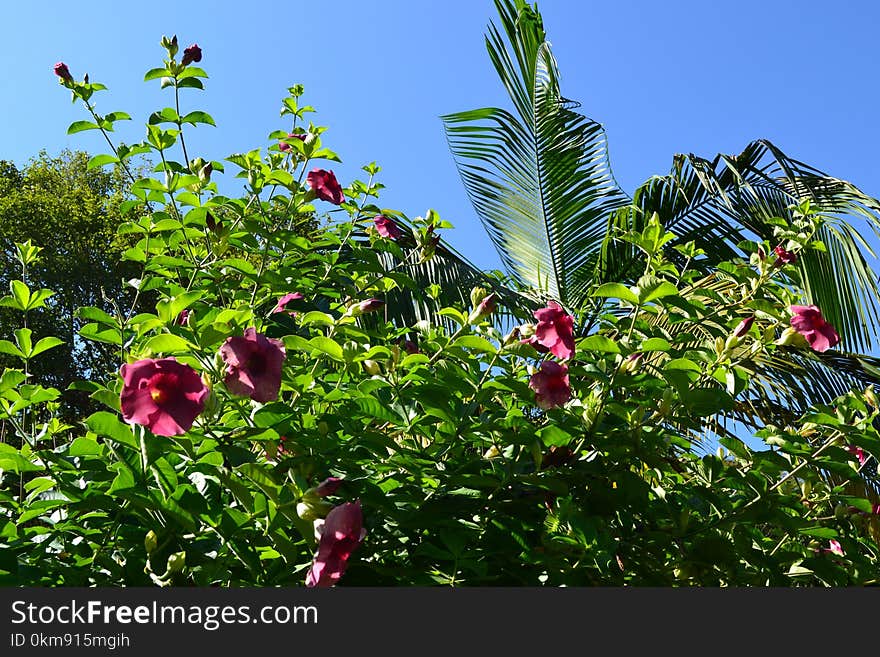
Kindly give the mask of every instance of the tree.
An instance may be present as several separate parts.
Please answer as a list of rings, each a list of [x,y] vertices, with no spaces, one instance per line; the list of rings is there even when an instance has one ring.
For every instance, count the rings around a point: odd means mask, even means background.
[[[11,279],[25,278],[32,289],[47,288],[56,291],[44,308],[31,312],[26,320],[36,339],[49,335],[61,337],[66,345],[35,358],[31,372],[41,384],[64,390],[74,381],[93,377],[112,370],[116,357],[110,345],[79,339],[78,332],[86,322],[77,317],[76,308],[93,305],[113,313],[112,302],[118,302],[127,294],[124,282],[138,273],[131,263],[120,260],[126,245],[115,234],[123,220],[120,206],[124,199],[124,181],[119,170],[89,169],[87,153],[66,151],[54,158],[43,151],[21,168],[8,161],[0,161],[0,290],[8,290]],[[39,260],[24,276],[16,259],[14,244],[26,240],[41,248]],[[0,308],[0,334],[7,339],[20,325],[20,318],[9,308]],[[66,403],[86,403],[76,392],[68,391],[65,396]],[[0,365],[11,365],[6,355],[0,355]]]
[[[645,266],[632,243],[619,238],[628,230],[642,230],[655,214],[675,238],[666,244],[662,255],[678,266],[686,262],[708,276],[696,285],[717,284],[718,264],[743,254],[742,243],[749,240],[784,246],[777,227],[793,222],[798,207],[807,199],[826,219],[816,236],[827,248],[805,253],[792,273],[792,282],[803,286],[807,303],[816,304],[842,335],[843,352],[805,355],[792,352],[753,364],[755,378],[748,401],[731,415],[757,428],[784,409],[788,416],[802,411],[813,401],[825,401],[853,386],[879,380],[878,360],[860,354],[880,333],[880,290],[877,277],[865,254],[871,251],[858,233],[862,223],[875,233],[880,231],[880,203],[853,185],[793,159],[766,140],[754,141],[737,156],[719,155],[710,161],[692,154],[675,156],[670,174],[652,177],[629,196],[616,184],[607,159],[605,132],[600,124],[576,112],[578,104],[561,96],[558,68],[546,37],[541,14],[522,0],[495,0],[501,28],[491,23],[485,40],[492,63],[509,94],[514,111],[493,107],[448,114],[442,117],[451,149],[467,192],[507,271],[515,281],[584,314],[579,330],[583,336],[594,330],[598,313],[609,308],[591,296],[597,285],[612,281],[636,282]]]

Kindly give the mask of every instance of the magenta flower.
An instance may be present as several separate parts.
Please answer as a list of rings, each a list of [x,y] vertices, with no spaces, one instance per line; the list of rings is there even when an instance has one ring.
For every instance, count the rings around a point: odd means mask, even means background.
[[[66,64],[62,62],[59,62],[54,65],[53,71],[63,82],[71,82],[73,79],[71,74]]]
[[[497,306],[496,302],[497,296],[494,292],[481,300],[469,317],[469,322],[476,322],[484,318],[489,316],[496,311]]]
[[[780,245],[779,245],[774,248],[774,253],[776,254],[777,258],[774,263],[775,268],[785,264],[789,264],[794,263],[797,259],[797,255],[788,251]]]
[[[402,235],[402,231],[396,223],[395,221],[383,215],[379,215],[374,218],[374,225],[380,236],[396,240]]]
[[[154,434],[162,436],[174,436],[183,434],[191,428],[195,419],[204,409],[209,390],[197,372],[188,365],[180,363],[173,357],[159,359],[143,359],[121,367],[123,386],[120,395],[120,404],[124,421],[145,426]]]
[[[292,301],[304,299],[304,296],[298,292],[293,292],[283,296],[277,301],[276,305],[272,311],[272,313],[286,312],[291,315],[296,316],[296,311],[286,311],[286,305]]]
[[[740,322],[734,330],[733,335],[738,338],[742,337],[748,332],[752,325],[754,321],[755,317],[748,317]]]
[[[535,341],[545,347],[554,355],[561,359],[568,359],[573,356],[575,348],[573,333],[573,317],[565,312],[559,304],[551,300],[546,308],[535,311],[534,315],[538,321],[535,332]]]
[[[328,477],[320,483],[317,487],[313,488],[310,492],[318,497],[322,498],[328,496],[333,495],[343,483],[343,479],[338,477]]]
[[[792,327],[807,340],[812,349],[819,352],[823,352],[839,343],[840,337],[836,331],[823,317],[819,308],[813,305],[807,306],[792,305],[790,309],[793,315],[790,321]]]
[[[185,309],[180,311],[175,321],[177,325],[183,326],[187,325],[191,315],[191,311],[189,309]]]
[[[360,302],[357,307],[360,313],[369,313],[376,312],[385,306],[385,302],[376,298],[373,298]]]
[[[409,355],[420,353],[419,349],[415,342],[407,339],[400,339],[399,346]]]
[[[306,583],[307,587],[329,587],[337,583],[346,570],[349,558],[362,542],[366,534],[363,523],[360,501],[345,503],[333,508],[319,527],[320,537],[318,551],[307,574]]]
[[[838,556],[845,556],[844,550],[842,548],[841,544],[836,539],[831,539],[829,542],[829,547],[825,551],[829,552]]]
[[[310,187],[315,194],[317,198],[338,205],[345,201],[344,195],[341,187],[332,171],[328,171],[316,168],[308,174],[307,181]]]
[[[285,349],[281,341],[258,333],[254,328],[247,328],[243,337],[229,337],[220,348],[220,354],[227,367],[224,381],[229,391],[236,395],[250,397],[253,401],[266,402],[277,399],[280,391],[282,364],[285,358]]]
[[[846,446],[847,451],[856,456],[860,467],[864,466],[868,459],[868,457],[862,447],[851,445]]]
[[[571,397],[571,392],[567,366],[553,361],[542,361],[540,370],[531,376],[529,386],[536,394],[536,402],[539,407],[546,410],[565,404]]]
[[[304,133],[288,133],[287,136],[288,139],[298,139],[302,141],[306,139],[307,135]],[[289,151],[292,147],[289,143],[282,141],[279,144],[279,150],[283,152]]]
[[[194,44],[184,49],[184,53],[181,62],[183,66],[187,66],[192,63],[197,63],[201,61],[202,57],[202,52],[200,48],[197,44]]]

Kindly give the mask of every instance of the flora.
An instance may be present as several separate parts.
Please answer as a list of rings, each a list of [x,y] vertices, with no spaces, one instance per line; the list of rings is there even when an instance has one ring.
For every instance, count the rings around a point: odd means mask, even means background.
[[[194,421],[203,410],[209,391],[197,372],[187,365],[180,363],[173,357],[159,359],[145,359],[122,365],[120,373],[123,383],[120,395],[120,405],[123,418],[128,422],[143,425],[156,435],[165,436],[181,435],[191,428]]]
[[[140,270],[127,284],[139,300],[153,294],[146,308],[121,295],[112,314],[90,305],[79,310],[95,325],[79,337],[110,345],[117,366],[77,384],[101,409],[67,423],[51,407],[61,391],[30,382],[30,360],[60,345],[21,326],[0,344],[16,364],[0,374],[0,413],[18,442],[0,445],[0,541],[3,584],[332,586],[851,585],[875,581],[880,553],[873,475],[880,446],[871,357],[856,371],[834,345],[818,352],[792,323],[792,308],[812,303],[792,267],[775,267],[764,255],[783,242],[801,264],[821,255],[830,212],[810,198],[792,200],[763,232],[708,268],[695,241],[683,240],[660,212],[645,212],[636,200],[603,218],[617,227],[604,252],[627,260],[602,278],[573,280],[577,294],[469,269],[443,239],[455,233],[433,210],[412,218],[379,206],[381,168],[372,162],[345,184],[345,200],[325,206],[317,187],[343,192],[339,180],[307,175],[337,160],[327,129],[308,120],[310,137],[281,152],[277,143],[306,124],[302,86],[293,86],[282,101],[283,123],[270,131],[260,148],[201,161],[184,154],[184,136],[213,119],[192,103],[208,72],[178,58],[176,39],[163,39],[164,62],[144,75],[182,103],[175,113],[155,111],[143,143],[115,146],[93,165],[126,163],[138,149],[155,155],[159,171],[130,176],[122,234],[134,241],[125,254]],[[47,306],[48,296],[29,282],[39,251],[23,242],[16,248],[21,273],[1,302],[22,318]],[[760,391],[771,382],[799,388],[779,362],[798,362],[800,380],[829,393],[805,404],[781,393],[768,411]],[[121,112],[96,115],[102,84],[74,79],[64,86],[84,107],[95,130],[127,120]],[[376,216],[393,216],[407,239],[387,239],[375,227]],[[217,184],[226,175],[246,182],[239,198],[219,194]],[[813,314],[800,328],[827,337]],[[834,359],[844,374],[832,379],[825,359]]]
[[[285,356],[285,349],[282,342],[274,338],[268,338],[251,327],[246,329],[243,336],[229,336],[220,348],[220,356],[226,367],[224,381],[227,388],[234,394],[249,397],[255,401],[266,402],[277,399],[281,385],[282,367]]]
[[[308,173],[307,182],[312,190],[319,199],[338,205],[345,201],[344,193],[333,172],[317,168]]]
[[[824,318],[819,308],[814,305],[806,306],[792,305],[790,309],[792,313],[791,326],[799,333],[804,336],[811,347],[818,352],[824,352],[839,343],[840,337],[834,328]]]

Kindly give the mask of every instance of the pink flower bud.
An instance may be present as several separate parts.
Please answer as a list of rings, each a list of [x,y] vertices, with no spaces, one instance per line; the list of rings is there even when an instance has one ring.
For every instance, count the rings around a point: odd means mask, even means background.
[[[67,82],[71,82],[73,79],[71,74],[66,64],[62,62],[57,62],[54,67],[54,72],[62,81]]]
[[[748,317],[740,322],[734,330],[733,335],[738,338],[742,337],[748,332],[752,325],[754,321],[754,317]]]

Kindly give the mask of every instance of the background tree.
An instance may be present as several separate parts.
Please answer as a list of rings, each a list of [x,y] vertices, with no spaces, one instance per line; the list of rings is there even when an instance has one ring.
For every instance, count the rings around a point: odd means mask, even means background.
[[[32,289],[47,288],[56,291],[45,307],[29,314],[28,323],[36,339],[49,335],[59,336],[66,344],[35,358],[32,365],[32,373],[41,384],[64,390],[75,380],[88,379],[114,370],[117,357],[111,345],[79,339],[78,332],[85,322],[76,316],[76,308],[83,306],[96,306],[113,313],[112,303],[128,295],[124,281],[137,276],[138,268],[120,258],[126,246],[115,234],[123,220],[120,205],[124,201],[123,178],[119,170],[87,169],[87,153],[65,151],[55,158],[43,151],[21,168],[8,161],[0,161],[0,288],[7,294],[10,280],[21,277],[22,273],[15,257],[14,243],[28,240],[42,248],[39,261],[26,274]],[[0,334],[7,339],[20,324],[20,319],[12,309],[0,308]],[[64,396],[66,405],[77,407],[87,403],[82,393],[67,391]],[[10,358],[0,353],[0,365],[11,366]]]

